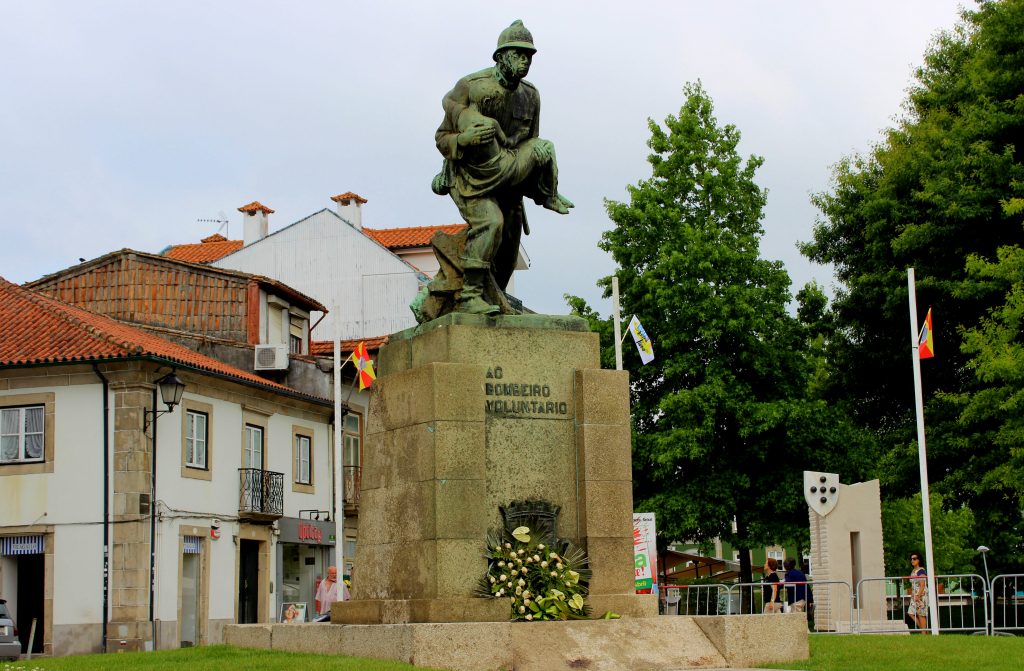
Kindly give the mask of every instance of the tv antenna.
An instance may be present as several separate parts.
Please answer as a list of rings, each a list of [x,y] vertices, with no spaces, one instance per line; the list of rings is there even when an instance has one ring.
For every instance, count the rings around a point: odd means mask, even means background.
[[[226,214],[223,210],[219,210],[217,218],[213,219],[203,219],[203,218],[195,220],[199,223],[214,223],[219,225],[217,232],[225,231],[225,237],[230,239],[229,226],[229,220]]]

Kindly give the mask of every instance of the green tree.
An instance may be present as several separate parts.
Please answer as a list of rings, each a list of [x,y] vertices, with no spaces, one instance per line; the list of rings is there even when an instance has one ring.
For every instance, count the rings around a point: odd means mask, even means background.
[[[936,565],[933,572],[937,575],[971,573],[975,570],[972,561],[976,555],[972,538],[974,518],[970,510],[962,507],[944,511],[942,496],[936,493],[930,493],[932,515],[933,549]],[[924,558],[923,530],[921,496],[919,492],[910,498],[894,498],[883,503],[882,508],[885,571],[887,576],[901,576],[909,574],[909,556],[916,551]]]
[[[876,470],[887,496],[906,497],[918,488],[913,393],[907,315],[906,268],[916,268],[919,305],[933,307],[937,358],[923,363],[930,472],[936,489],[952,511],[968,505],[975,513],[977,538],[999,537],[999,553],[1024,559],[1020,545],[1020,495],[988,479],[975,477],[978,469],[1010,459],[1006,448],[966,421],[965,404],[991,384],[970,373],[972,350],[961,350],[964,335],[978,326],[991,308],[1004,302],[1005,286],[969,269],[968,258],[994,259],[999,249],[1019,242],[1022,230],[1012,214],[1013,203],[1024,194],[1024,168],[1021,140],[1024,136],[1024,0],[981,1],[975,11],[966,11],[958,27],[937,37],[916,74],[903,117],[869,153],[844,160],[835,169],[831,190],[813,197],[822,216],[803,252],[815,261],[834,264],[841,286],[833,306],[837,338],[828,350],[829,370],[822,393],[831,400],[844,400],[860,425],[871,430],[877,441]]]
[[[734,126],[717,124],[711,100],[699,83],[685,86],[685,101],[678,115],[667,117],[663,126],[649,120],[652,176],[628,188],[629,202],[605,201],[613,224],[599,245],[616,259],[624,315],[637,314],[653,339],[657,360],[643,367],[631,347],[626,349],[626,366],[632,371],[631,388],[634,428],[634,509],[656,512],[661,540],[722,538],[738,548],[804,537],[807,527],[807,512],[802,493],[802,470],[827,465],[833,441],[848,439],[841,424],[829,424],[830,407],[808,399],[806,347],[810,327],[787,313],[790,280],[781,263],[760,258],[761,220],[766,194],[753,180],[762,159],[753,155],[745,160],[736,151],[741,135]],[[751,579],[748,553],[741,552],[743,580]],[[578,299],[573,309],[593,319],[597,316]]]

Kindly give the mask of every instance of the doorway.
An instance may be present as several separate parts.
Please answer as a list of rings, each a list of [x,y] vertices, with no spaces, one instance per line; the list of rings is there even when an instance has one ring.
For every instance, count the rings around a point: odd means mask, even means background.
[[[238,609],[238,624],[258,623],[259,619],[258,609],[259,597],[259,559],[260,541],[240,539],[239,543],[239,586]]]
[[[17,556],[16,622],[23,654],[28,652],[29,639],[32,634],[32,624],[34,619],[36,623],[31,653],[36,654],[43,653],[45,634],[44,621],[45,554],[30,554]]]
[[[190,647],[200,644],[200,630],[199,623],[201,588],[200,583],[200,553],[187,553],[182,556],[181,596],[181,624],[180,647]]]

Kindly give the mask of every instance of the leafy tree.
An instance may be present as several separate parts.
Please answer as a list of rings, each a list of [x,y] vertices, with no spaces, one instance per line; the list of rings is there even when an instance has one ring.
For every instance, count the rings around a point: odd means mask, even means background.
[[[781,263],[760,258],[761,219],[766,195],[753,179],[763,160],[755,155],[744,160],[736,151],[741,135],[734,126],[717,124],[711,100],[699,83],[685,86],[685,100],[678,115],[667,117],[663,126],[649,120],[652,176],[628,188],[629,202],[606,201],[606,209],[615,226],[604,234],[600,246],[616,259],[624,314],[637,314],[654,341],[657,359],[644,367],[629,348],[625,358],[632,373],[631,388],[634,428],[634,485],[636,509],[656,512],[661,540],[721,538],[740,548],[805,536],[808,514],[802,494],[802,470],[825,467],[837,441],[849,440],[848,425],[828,420],[834,409],[808,397],[806,348],[812,328],[787,313],[790,280]],[[807,314],[822,316],[818,293],[808,289]],[[577,313],[601,322],[580,300],[569,299]],[[750,581],[749,554],[741,551],[742,579]],[[601,280],[607,291],[611,278]]]
[[[952,574],[971,573],[975,571],[972,561],[976,555],[972,538],[974,519],[972,512],[964,507],[944,511],[942,497],[939,493],[930,493],[932,511],[933,551],[936,564],[933,574]],[[901,576],[909,574],[909,557],[914,551],[924,556],[921,496],[920,492],[912,497],[891,499],[883,503],[882,510],[885,570],[887,576]]]
[[[958,27],[937,37],[916,74],[903,117],[869,153],[844,160],[835,169],[831,190],[813,197],[822,216],[803,252],[814,261],[834,264],[841,286],[833,306],[837,337],[828,349],[829,371],[822,393],[831,400],[844,400],[860,425],[871,430],[877,440],[876,471],[888,496],[905,497],[918,489],[913,394],[907,318],[906,268],[916,268],[919,305],[934,307],[936,358],[923,363],[923,381],[927,396],[929,471],[945,505],[955,510],[968,505],[975,513],[978,537],[995,537],[992,551],[1024,561],[1020,545],[1021,493],[979,473],[1012,458],[1005,445],[994,440],[994,432],[964,413],[977,393],[985,394],[993,382],[972,373],[973,344],[961,349],[966,335],[977,329],[992,307],[1004,303],[1006,285],[971,268],[1021,240],[1021,228],[1012,211],[1024,192],[1021,140],[1024,136],[1024,0],[981,1],[975,11],[965,11]]]

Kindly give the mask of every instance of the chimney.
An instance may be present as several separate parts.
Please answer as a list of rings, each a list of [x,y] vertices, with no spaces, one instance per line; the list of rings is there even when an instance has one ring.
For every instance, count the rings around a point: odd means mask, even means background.
[[[237,209],[244,214],[243,220],[243,235],[244,247],[262,239],[268,235],[268,215],[275,211],[255,200],[251,203]]]
[[[347,221],[358,230],[362,230],[361,209],[362,205],[369,202],[352,191],[330,197],[338,206],[337,211],[338,215]]]

